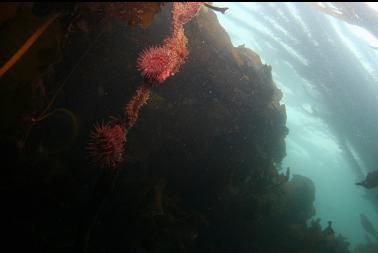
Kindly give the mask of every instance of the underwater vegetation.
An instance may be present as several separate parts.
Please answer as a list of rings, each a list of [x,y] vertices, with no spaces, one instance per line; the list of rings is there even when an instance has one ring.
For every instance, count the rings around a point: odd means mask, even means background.
[[[361,213],[360,216],[360,221],[362,226],[366,233],[365,235],[366,241],[366,243],[360,243],[356,248],[355,252],[358,253],[369,253],[376,252],[378,249],[378,232],[371,221],[369,219],[366,215]]]
[[[366,241],[366,243],[360,243],[356,248],[355,252],[358,253],[369,253],[376,252],[378,249],[378,232],[372,223],[366,215],[361,213],[360,216],[360,221],[362,226],[366,233],[365,235]]]
[[[313,7],[329,15],[339,19],[353,25],[356,25],[364,28],[378,38],[378,34],[376,24],[378,18],[373,9],[369,7],[367,3],[361,2],[334,2],[330,3],[327,3],[327,5],[321,5],[318,3],[308,3]],[[378,48],[372,47],[376,50]]]
[[[2,104],[1,147],[5,156],[5,166],[1,184],[3,188],[5,217],[10,217],[7,226],[9,243],[15,251],[24,250],[43,252],[264,252],[316,253],[348,252],[348,242],[329,225],[322,229],[319,220],[313,220],[316,188],[310,179],[297,175],[290,177],[290,168],[283,172],[280,163],[286,154],[285,138],[288,133],[285,106],[279,102],[283,96],[272,79],[272,67],[264,64],[256,53],[245,47],[233,47],[230,39],[218,22],[213,10],[225,12],[225,8],[211,6],[207,3],[176,2],[172,4],[153,3],[33,4],[18,7],[13,18],[1,23],[0,33],[11,35],[31,20],[30,26],[37,27],[59,14],[34,43],[0,79]],[[1,60],[2,67],[30,36],[23,35],[23,40],[11,47],[0,44],[5,53]],[[28,73],[27,69],[37,64],[41,68]],[[36,30],[28,26],[28,35]],[[50,49],[40,44],[45,40]]]
[[[376,118],[378,111],[374,103],[377,92],[366,92],[374,82],[363,67],[359,66],[360,60],[354,54],[350,54],[346,45],[339,36],[334,36],[334,29],[326,19],[313,10],[313,6],[319,7],[319,4],[299,3],[295,5],[300,11],[300,18],[306,25],[310,33],[306,33],[289,8],[283,4],[279,7],[266,5],[262,8],[250,12],[257,20],[265,26],[274,36],[269,36],[257,30],[252,31],[265,42],[270,44],[278,53],[280,58],[287,60],[300,75],[308,81],[311,85],[302,85],[307,95],[327,107],[327,112],[317,107],[314,115],[325,120],[335,132],[340,146],[356,169],[356,174],[363,178],[362,169],[352,154],[354,150],[366,166],[368,171],[376,170],[378,158],[372,150],[377,150],[378,136],[375,130],[377,125]],[[329,6],[328,10],[345,18],[349,16],[356,24],[365,28],[369,22],[372,33],[376,23],[368,20],[374,20],[374,9],[366,10],[369,8],[366,3],[334,3]],[[275,16],[282,27],[284,27],[286,32],[281,31],[268,16]],[[289,53],[285,48],[286,46],[294,49],[301,58]],[[366,55],[371,55],[374,50],[366,46]],[[312,87],[321,94],[321,98],[312,91]],[[352,64],[354,73],[346,71]],[[295,42],[294,37],[300,38],[301,43]],[[350,89],[350,92],[343,93],[345,89]],[[353,101],[359,101],[358,106]],[[337,59],[346,59],[341,62]],[[367,110],[371,113],[366,114]],[[301,59],[305,59],[304,63]]]

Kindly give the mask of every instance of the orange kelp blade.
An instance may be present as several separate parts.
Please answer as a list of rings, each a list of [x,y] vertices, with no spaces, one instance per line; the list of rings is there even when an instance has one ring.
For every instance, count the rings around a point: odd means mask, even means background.
[[[0,72],[0,78],[5,74],[6,74],[9,69],[24,55],[35,42],[46,30],[57,18],[60,14],[55,14],[49,18],[31,35],[17,52],[1,67]]]

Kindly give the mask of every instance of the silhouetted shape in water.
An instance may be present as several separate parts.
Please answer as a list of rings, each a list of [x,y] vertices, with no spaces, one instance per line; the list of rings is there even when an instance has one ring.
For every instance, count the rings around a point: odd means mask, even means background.
[[[332,221],[328,221],[328,225],[322,232],[325,238],[323,242],[324,244],[325,249],[327,249],[327,251],[334,252],[337,246],[336,244],[335,237],[335,233],[332,227]]]
[[[370,189],[378,186],[378,170],[376,171],[369,172],[365,180],[361,182],[357,183],[356,184],[356,185],[360,185],[368,189]]]
[[[372,235],[377,241],[378,239],[378,233],[376,229],[374,227],[371,222],[364,214],[360,214],[360,220],[361,224],[365,231]]]
[[[328,225],[327,228],[324,229],[323,232],[328,238],[328,236],[332,236],[334,235],[334,231],[332,227],[332,221],[328,221]]]
[[[205,3],[204,5],[209,8],[216,11],[221,12],[222,14],[226,14],[224,13],[230,8],[226,7],[219,7],[213,6],[209,4]]]

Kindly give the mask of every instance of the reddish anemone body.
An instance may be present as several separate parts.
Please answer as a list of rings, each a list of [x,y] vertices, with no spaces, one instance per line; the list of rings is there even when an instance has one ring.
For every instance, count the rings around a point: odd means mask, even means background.
[[[178,58],[176,52],[164,46],[158,47],[152,47],[145,50],[141,54],[138,59],[138,68],[142,73],[144,77],[152,81],[157,81],[155,82],[161,83],[167,79],[171,75],[173,75],[176,68]]]
[[[170,76],[172,76],[178,72],[180,67],[185,61],[188,55],[187,44],[187,39],[184,33],[183,25],[192,19],[198,13],[200,8],[203,4],[203,2],[188,2],[186,3],[174,2],[173,9],[172,35],[166,39],[164,41],[163,45],[158,47],[151,47],[143,51],[138,58],[138,68],[146,79],[161,84]]]
[[[104,124],[103,123],[96,126],[94,130],[91,134],[91,140],[89,143],[87,148],[92,159],[95,162],[102,168],[115,169],[118,164],[123,161],[124,146],[126,141],[126,134],[124,126],[120,124],[114,124],[110,123]]]

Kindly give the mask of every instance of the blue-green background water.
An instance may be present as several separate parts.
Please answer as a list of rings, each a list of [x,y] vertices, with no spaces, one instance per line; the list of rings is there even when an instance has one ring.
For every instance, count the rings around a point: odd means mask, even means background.
[[[258,53],[264,63],[272,65],[274,81],[284,94],[282,102],[286,104],[288,120],[287,125],[290,131],[286,139],[287,155],[283,163],[284,167],[290,166],[292,174],[298,174],[310,177],[314,181],[316,188],[316,217],[320,217],[322,226],[326,226],[328,220],[332,220],[334,229],[348,238],[353,247],[362,242],[366,242],[366,233],[360,224],[360,213],[365,214],[377,229],[378,225],[378,215],[372,204],[365,196],[368,191],[355,185],[371,169],[364,162],[351,143],[346,141],[350,153],[346,154],[340,146],[338,128],[332,127],[330,120],[334,116],[329,104],[324,103],[323,95],[316,87],[321,83],[334,89],[336,84],[340,85],[339,92],[348,98],[347,92],[353,93],[353,87],[362,94],[358,100],[349,95],[356,108],[366,101],[362,95],[368,95],[370,106],[378,108],[378,61],[378,52],[368,46],[374,46],[374,38],[361,28],[346,23],[323,13],[304,3],[233,3],[223,2],[216,5],[230,7],[226,14],[217,14],[220,22],[230,36],[234,46],[244,45]],[[352,165],[347,158],[352,155],[359,166]],[[377,112],[372,109],[370,117],[378,118]],[[376,126],[376,121],[372,120],[371,126]],[[349,112],[358,114],[359,110]],[[367,111],[361,106],[361,112]],[[310,81],[311,71],[313,76]],[[354,122],[357,124],[365,122]]]

